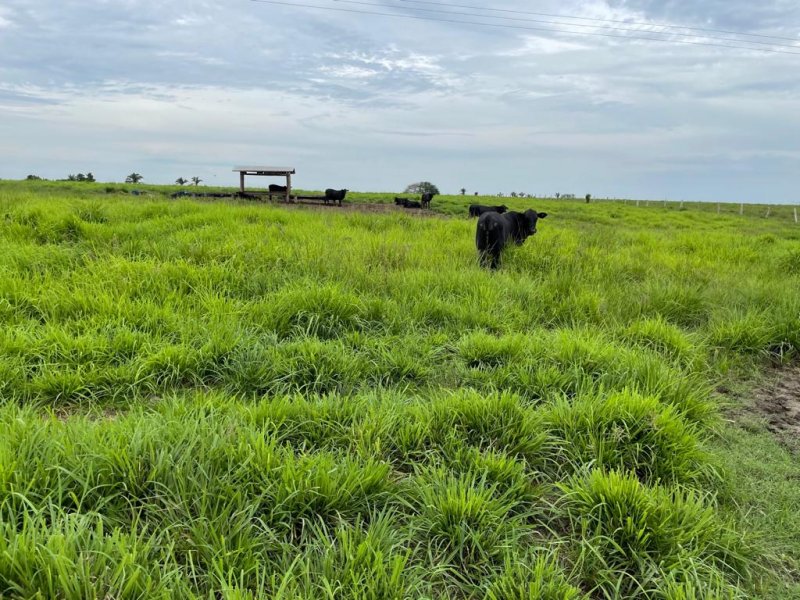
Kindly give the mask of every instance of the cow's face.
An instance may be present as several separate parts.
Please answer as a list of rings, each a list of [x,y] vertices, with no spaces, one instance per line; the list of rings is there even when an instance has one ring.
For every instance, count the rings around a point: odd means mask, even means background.
[[[528,236],[534,235],[537,231],[537,226],[538,220],[547,217],[547,213],[541,212],[537,212],[530,209],[524,212],[527,228],[527,232],[526,232]]]

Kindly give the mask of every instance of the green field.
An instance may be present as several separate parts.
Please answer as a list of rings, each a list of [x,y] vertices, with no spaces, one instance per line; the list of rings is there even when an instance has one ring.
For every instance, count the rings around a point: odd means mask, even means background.
[[[481,198],[550,213],[534,238],[507,252],[497,273],[479,268],[466,206],[474,197],[436,197],[429,218],[401,211],[382,213],[203,200],[168,200],[169,188],[141,187],[148,195],[132,197],[120,185],[0,181],[0,598],[459,598],[513,599],[634,598],[800,598],[800,473],[795,456],[754,417],[740,425],[712,391],[722,383],[747,392],[762,372],[800,359],[800,229],[785,206],[765,219],[756,208],[740,217],[737,206],[692,205]],[[393,194],[350,194],[353,201],[390,202]]]

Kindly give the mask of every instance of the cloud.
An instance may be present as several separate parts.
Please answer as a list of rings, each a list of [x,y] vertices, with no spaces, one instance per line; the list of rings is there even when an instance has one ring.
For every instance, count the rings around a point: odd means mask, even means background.
[[[399,189],[413,180],[430,179],[445,190],[591,191],[595,195],[702,198],[794,199],[799,158],[795,148],[800,122],[795,106],[800,80],[795,75],[800,57],[743,50],[624,39],[637,33],[570,26],[570,30],[622,35],[618,38],[389,18],[249,2],[237,8],[211,1],[75,0],[65,4],[35,0],[5,0],[0,17],[0,177],[23,177],[32,171],[51,178],[88,169],[101,178],[118,180],[134,169],[153,182],[198,175],[208,183],[234,183],[231,165],[263,161],[294,164],[302,187],[347,187],[353,189]],[[517,11],[505,17],[548,20],[525,12],[561,13],[560,22],[601,25],[574,17],[623,20],[614,26],[653,31],[665,23],[796,37],[786,24],[799,8],[783,0],[756,5],[740,0],[710,2],[629,0],[545,1],[533,7],[523,0],[504,0],[491,7]]]

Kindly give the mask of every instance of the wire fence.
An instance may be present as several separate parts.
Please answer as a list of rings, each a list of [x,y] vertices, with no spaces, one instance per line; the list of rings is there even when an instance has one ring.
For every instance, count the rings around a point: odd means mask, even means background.
[[[645,208],[657,208],[683,211],[690,210],[708,213],[710,212],[722,215],[735,215],[751,217],[771,218],[789,220],[796,224],[800,224],[800,212],[797,205],[785,204],[764,204],[709,202],[672,201],[668,200],[640,200],[605,198],[592,198],[590,202],[615,202]]]

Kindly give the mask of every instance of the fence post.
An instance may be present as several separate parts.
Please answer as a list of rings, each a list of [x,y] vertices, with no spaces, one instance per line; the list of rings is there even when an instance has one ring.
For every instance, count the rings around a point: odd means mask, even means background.
[[[798,223],[798,218],[797,209],[798,208],[794,207],[794,222],[797,223]]]
[[[640,203],[640,202],[637,198],[636,202],[636,206],[639,207]]]
[[[744,207],[743,203],[740,203],[740,209],[739,214],[742,215],[743,215],[743,205]]]
[[[683,209],[684,202],[682,199],[680,202],[680,209]]]
[[[771,206],[768,206],[767,209],[765,216],[765,218],[768,218],[770,215],[771,210]]]

